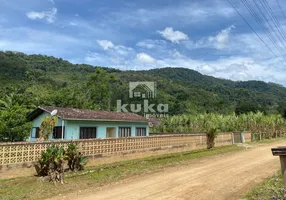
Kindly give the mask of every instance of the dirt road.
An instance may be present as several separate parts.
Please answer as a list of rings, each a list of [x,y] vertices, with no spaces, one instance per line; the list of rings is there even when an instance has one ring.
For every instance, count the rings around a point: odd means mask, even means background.
[[[82,192],[79,194],[73,194],[60,199],[77,200],[75,199],[86,200],[136,200],[140,199],[149,200],[161,200],[169,199],[173,200],[192,199],[196,200],[211,199],[239,199],[240,195],[244,193],[261,182],[266,178],[274,174],[280,167],[279,158],[272,156],[270,148],[272,147],[286,145],[286,142],[280,142],[256,147],[245,151],[195,160],[186,165],[179,166],[168,168],[156,173],[146,175],[123,181],[122,183],[103,187],[96,191]]]

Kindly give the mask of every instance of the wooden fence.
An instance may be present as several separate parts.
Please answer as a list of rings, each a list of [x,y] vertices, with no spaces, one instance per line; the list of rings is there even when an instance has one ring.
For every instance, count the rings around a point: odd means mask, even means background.
[[[164,149],[165,148],[169,148],[190,147],[190,149],[197,149],[206,148],[206,134],[174,134],[174,135],[139,137],[116,138],[96,139],[74,140],[74,142],[77,142],[83,154],[89,156],[97,157],[101,157],[109,155],[114,155],[132,153],[143,151]],[[26,163],[30,163],[38,160],[40,156],[42,151],[44,150],[53,143],[55,143],[61,146],[65,147],[73,141],[46,141],[44,142],[28,142],[6,143],[0,143],[0,165],[6,165]],[[215,140],[216,146],[227,145],[231,145],[233,142],[233,133],[221,133]]]

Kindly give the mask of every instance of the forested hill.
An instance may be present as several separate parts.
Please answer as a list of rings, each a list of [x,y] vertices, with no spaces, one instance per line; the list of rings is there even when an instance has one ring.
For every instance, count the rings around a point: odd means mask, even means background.
[[[28,55],[17,52],[0,52],[0,99],[11,104],[18,104],[29,109],[39,105],[51,105],[67,107],[86,108],[108,110],[116,110],[116,102],[119,98],[124,103],[133,103],[140,100],[128,99],[128,81],[157,81],[157,98],[151,102],[169,104],[169,108],[170,114],[190,113],[194,114],[206,112],[231,113],[233,112],[240,113],[259,110],[268,113],[280,113],[284,115],[286,106],[284,102],[286,98],[286,88],[277,84],[258,81],[236,82],[203,75],[196,71],[183,68],[165,68],[142,71],[122,71],[111,68],[96,67],[84,64],[73,64],[67,61],[49,56],[37,55]]]

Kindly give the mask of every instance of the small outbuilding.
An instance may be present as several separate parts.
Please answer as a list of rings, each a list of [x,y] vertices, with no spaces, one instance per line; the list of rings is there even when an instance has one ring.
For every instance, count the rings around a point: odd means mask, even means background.
[[[53,111],[58,117],[58,122],[49,138],[50,140],[57,139],[72,140],[79,139],[102,138],[116,138],[120,137],[143,136],[149,136],[148,127],[148,120],[143,117],[133,113],[119,112],[112,112],[91,110],[83,109],[65,108],[49,106],[40,106],[35,110],[29,114],[28,119],[32,121],[33,127],[30,136],[29,141],[36,141],[39,136],[39,128],[43,120],[46,116],[50,116]]]

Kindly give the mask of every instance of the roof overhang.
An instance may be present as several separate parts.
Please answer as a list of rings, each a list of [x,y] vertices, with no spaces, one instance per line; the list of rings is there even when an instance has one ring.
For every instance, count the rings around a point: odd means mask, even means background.
[[[27,115],[27,119],[30,121],[34,120],[36,118],[43,113],[46,112],[50,114],[51,114],[51,112],[42,108],[39,106],[39,107]],[[62,116],[56,115],[60,118],[62,118]]]
[[[121,120],[103,119],[93,119],[75,118],[65,118],[64,116],[56,115],[60,118],[64,120],[79,121],[96,121],[115,122],[122,122],[139,123],[144,123],[148,124],[148,120],[144,121],[136,120]],[[46,112],[51,114],[51,112],[39,106],[38,108],[33,111],[29,114],[28,113],[27,119],[30,121],[34,120],[36,118],[43,113]]]
[[[114,122],[129,122],[136,123],[136,122],[140,123],[144,123],[148,124],[148,121],[144,121],[128,120],[119,120],[103,119],[85,119],[69,118],[63,118],[63,120],[79,121],[99,121]]]

